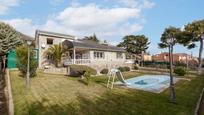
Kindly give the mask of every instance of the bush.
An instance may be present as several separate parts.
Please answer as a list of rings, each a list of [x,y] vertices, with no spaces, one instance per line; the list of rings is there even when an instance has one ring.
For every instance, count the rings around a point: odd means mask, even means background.
[[[122,73],[123,71],[124,73],[125,69],[124,67],[118,67],[118,71],[119,69]]]
[[[136,64],[135,66],[134,64],[133,69],[138,70],[139,68]]]
[[[129,71],[130,71],[130,67],[119,67],[118,69],[122,72]]]
[[[186,67],[186,64],[182,62],[178,61],[177,62],[176,61],[174,65],[177,66],[182,67]]]
[[[125,71],[130,71],[130,67],[124,67],[125,69]]]
[[[109,70],[105,68],[106,69],[101,70],[101,72],[99,73],[104,74],[108,74]]]
[[[24,46],[21,46],[17,48],[16,47],[17,61],[17,67],[22,74],[24,78],[25,77],[27,72],[27,66],[28,56],[27,52],[28,54],[28,50],[27,46],[23,45]],[[33,58],[35,54],[31,49],[30,51],[30,65],[29,63],[30,67],[30,77],[34,77],[36,75],[37,65],[37,60]]]
[[[79,77],[83,75],[85,75],[83,74],[87,71],[90,71],[91,76],[92,75],[96,75],[97,73],[98,72],[94,69],[90,67],[83,65],[71,65],[67,67],[70,67],[70,76]]]
[[[88,70],[84,73],[84,77],[86,78],[87,85],[89,85],[91,76],[91,72]]]
[[[174,69],[174,73],[178,75],[179,76],[184,76],[186,74],[186,70],[182,67],[177,67]]]

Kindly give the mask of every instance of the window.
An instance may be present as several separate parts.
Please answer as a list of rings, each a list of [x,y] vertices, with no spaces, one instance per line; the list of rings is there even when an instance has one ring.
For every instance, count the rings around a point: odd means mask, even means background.
[[[105,57],[105,56],[104,52],[94,52],[94,59],[104,59]]]
[[[47,45],[52,45],[53,43],[53,39],[49,38],[47,38]]]
[[[118,59],[123,59],[123,53],[119,52],[117,52],[116,57]]]

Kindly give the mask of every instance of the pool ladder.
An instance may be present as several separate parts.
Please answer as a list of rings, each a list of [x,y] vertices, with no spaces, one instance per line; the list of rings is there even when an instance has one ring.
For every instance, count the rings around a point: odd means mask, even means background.
[[[115,81],[116,73],[114,72],[110,72],[112,73],[109,73],[108,77],[107,88],[113,89],[114,81]]]

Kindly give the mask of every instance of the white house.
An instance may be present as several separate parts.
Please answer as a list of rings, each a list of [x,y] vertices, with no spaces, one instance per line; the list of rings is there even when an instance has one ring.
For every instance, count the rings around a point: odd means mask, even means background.
[[[97,69],[95,70],[100,70],[106,68],[112,67],[127,66],[131,66],[132,62],[132,61],[126,59],[125,50],[122,48],[106,44],[103,44],[85,40],[78,39],[74,39],[77,38],[74,36],[56,33],[43,31],[37,30],[36,33],[36,47],[39,51],[39,68],[43,68],[47,65],[51,65],[52,63],[48,56],[46,56],[44,52],[52,45],[62,43],[62,46],[69,49],[65,55],[63,56],[62,63],[65,65],[74,64],[91,66],[91,67]]]

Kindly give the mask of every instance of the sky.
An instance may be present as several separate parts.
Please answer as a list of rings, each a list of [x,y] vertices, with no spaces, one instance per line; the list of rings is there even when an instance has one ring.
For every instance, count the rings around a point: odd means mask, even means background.
[[[11,25],[17,30],[23,33],[34,37],[36,29],[41,30],[62,33],[77,36],[78,38],[82,38],[85,36],[89,36],[95,33],[97,37],[101,40],[107,40],[111,44],[115,45],[122,41],[122,38],[126,35],[139,35],[143,34],[148,37],[151,43],[148,50],[152,54],[168,51],[165,49],[159,49],[158,44],[160,40],[160,37],[166,27],[173,26],[180,28],[189,23],[195,20],[199,20],[204,18],[203,8],[204,0],[183,0],[0,0],[0,20]],[[184,47],[178,44],[175,48],[175,53],[184,53],[193,54],[194,56],[198,56],[198,47],[192,50],[188,50]]]

